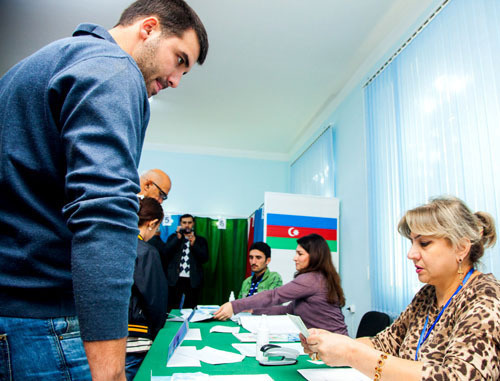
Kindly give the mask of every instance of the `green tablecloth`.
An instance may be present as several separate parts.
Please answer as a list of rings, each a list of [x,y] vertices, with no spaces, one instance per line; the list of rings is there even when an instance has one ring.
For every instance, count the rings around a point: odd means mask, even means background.
[[[201,362],[201,367],[166,367],[167,355],[168,347],[171,340],[179,328],[181,324],[180,322],[167,322],[164,328],[160,331],[139,370],[136,376],[135,380],[150,380],[152,376],[167,376],[176,373],[180,373],[201,372],[212,375],[237,374],[269,374],[275,381],[284,380],[303,380],[302,376],[296,370],[300,369],[326,367],[325,365],[318,365],[308,362],[309,356],[298,356],[298,363],[294,365],[278,366],[261,366],[254,357],[247,357],[241,362],[237,363],[214,365]],[[209,333],[210,328],[216,325],[236,326],[232,321],[224,322],[211,320],[209,321],[189,324],[189,328],[200,328],[202,337],[202,341],[184,341],[181,345],[192,346],[196,346],[197,349],[201,349],[205,346],[210,346],[216,349],[239,353],[231,344],[239,342],[234,335],[227,333]],[[239,332],[247,332],[242,327]]]

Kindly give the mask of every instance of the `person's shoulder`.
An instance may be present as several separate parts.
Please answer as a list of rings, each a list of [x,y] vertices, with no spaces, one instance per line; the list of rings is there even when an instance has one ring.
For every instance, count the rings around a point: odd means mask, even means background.
[[[72,75],[85,77],[110,78],[124,76],[128,79],[135,78],[143,80],[142,74],[134,59],[118,45],[104,28],[94,24],[81,24],[77,29],[72,37],[68,37],[54,42],[48,46],[55,63],[58,67],[55,71],[61,75]]]
[[[491,274],[480,274],[472,279],[457,303],[456,307],[462,317],[468,320],[468,324],[480,325],[484,331],[494,332],[494,334],[497,338],[500,331],[500,326],[496,323],[500,315],[500,282]]]
[[[158,246],[156,245],[164,245],[165,243],[161,238],[159,235],[154,235],[148,242],[148,244],[152,245],[156,247]]]
[[[96,54],[109,54],[113,56],[132,58],[129,54],[124,51],[114,40],[107,30],[101,26],[96,24],[86,23],[88,24],[80,24],[74,32],[72,37],[67,38],[60,41],[69,47],[82,48],[86,46]]]
[[[131,56],[127,53],[116,43],[105,29],[97,25],[91,24],[85,24],[90,28],[95,28],[95,32],[89,32],[86,30],[76,30],[73,36],[64,38],[53,42],[46,47],[55,51],[62,57],[65,57],[68,61],[78,62],[82,60],[86,60],[93,57],[126,58],[130,61],[135,62]]]
[[[474,279],[471,282],[469,293],[473,295],[477,298],[479,297],[493,300],[496,302],[500,302],[500,281],[491,273],[487,274],[481,273]]]
[[[200,239],[200,241],[202,241],[207,242],[206,238],[200,235],[196,235],[196,240]]]
[[[281,278],[281,276],[278,272],[274,272],[269,270],[269,277],[277,278]]]
[[[319,272],[313,271],[309,271],[311,272],[307,272],[299,274],[294,278],[294,280],[302,282],[306,281],[313,282],[319,282],[324,280],[324,275]]]
[[[251,282],[252,276],[251,274],[250,276],[246,278],[243,280],[243,284],[246,283]]]
[[[412,302],[417,301],[422,301],[431,299],[435,298],[435,287],[431,285],[427,284],[426,284],[419,289],[415,295]]]
[[[482,286],[487,285],[489,285],[493,287],[500,288],[500,281],[491,273],[480,273],[480,274],[476,276],[476,281],[471,285],[473,286],[478,285]]]
[[[151,244],[147,242],[142,240],[138,240],[138,245],[137,247],[138,255],[148,255],[152,253],[158,253],[158,250]]]

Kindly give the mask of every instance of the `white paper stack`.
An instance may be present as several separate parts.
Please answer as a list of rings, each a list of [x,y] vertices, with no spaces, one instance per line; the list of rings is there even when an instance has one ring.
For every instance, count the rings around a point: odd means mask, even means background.
[[[175,351],[170,359],[167,364],[167,367],[201,367],[201,363],[196,356],[196,351],[197,351],[195,346],[179,346]]]
[[[217,326],[213,326],[210,330],[210,333],[214,332],[223,333],[229,333],[238,334],[240,329],[240,327],[232,327],[220,325],[215,325]]]
[[[220,350],[207,346],[202,349],[196,351],[196,357],[201,361],[214,365],[219,364],[234,363],[243,361],[244,357],[243,355],[231,352]]]
[[[207,346],[200,350],[197,350],[196,347],[186,346],[179,346],[176,350],[168,362],[166,367],[197,367],[201,366],[200,361],[214,365],[219,364],[242,362],[245,356],[237,353],[220,350]]]
[[[204,311],[196,310],[193,316],[190,321],[191,322],[197,322],[212,319],[213,317],[212,315]],[[193,310],[191,309],[183,309],[179,312],[181,312],[181,316],[174,316],[167,319],[167,321],[174,321],[183,322],[189,317]]]
[[[269,375],[265,374],[239,375],[216,375],[210,376],[200,372],[195,373],[174,373],[173,376],[151,376],[151,381],[275,381]]]
[[[243,355],[247,357],[256,357],[256,344],[240,343],[234,343],[231,345]],[[299,343],[279,343],[281,344],[277,344],[281,347],[288,348],[297,350],[299,353],[299,355],[305,355],[305,353],[301,344]]]
[[[269,334],[269,342],[300,342],[299,334],[295,333],[293,334]],[[234,333],[233,335],[241,342],[256,342],[256,333],[250,333],[244,332],[246,333]]]
[[[270,334],[299,334],[300,331],[295,325],[288,317],[287,315],[267,315],[266,317],[268,329]],[[249,331],[256,334],[259,326],[262,316],[256,315],[251,315],[249,316],[241,316],[240,318],[242,326]]]

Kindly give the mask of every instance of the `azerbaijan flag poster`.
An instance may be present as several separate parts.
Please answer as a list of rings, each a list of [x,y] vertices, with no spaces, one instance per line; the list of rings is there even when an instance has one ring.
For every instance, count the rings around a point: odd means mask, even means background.
[[[272,250],[270,269],[280,272],[284,282],[293,280],[294,268],[293,259],[297,245],[298,238],[314,233],[321,235],[326,241],[332,253],[332,260],[339,273],[339,245],[338,241],[339,215],[339,202],[338,198],[283,193],[265,192],[264,219],[265,240]]]

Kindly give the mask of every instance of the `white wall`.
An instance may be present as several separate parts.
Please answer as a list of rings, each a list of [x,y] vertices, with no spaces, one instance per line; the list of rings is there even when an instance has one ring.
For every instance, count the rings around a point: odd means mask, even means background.
[[[139,169],[139,173],[149,169],[156,168],[163,169],[172,179],[172,188],[167,201],[162,204],[169,212],[190,213],[201,216],[249,217],[264,201],[264,191],[283,192],[288,192],[288,163],[283,161],[196,154],[176,153],[150,149],[145,145],[141,158]]]

